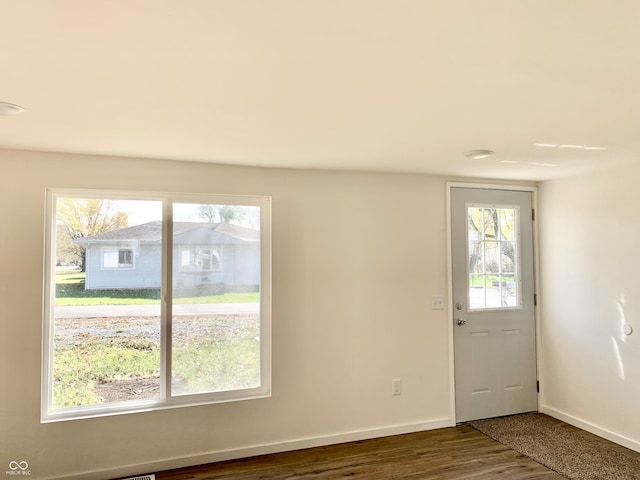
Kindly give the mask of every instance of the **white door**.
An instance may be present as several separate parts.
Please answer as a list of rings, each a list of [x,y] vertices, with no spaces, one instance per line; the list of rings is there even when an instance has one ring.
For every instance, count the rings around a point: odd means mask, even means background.
[[[453,302],[456,421],[460,422],[533,411],[537,410],[536,357],[535,340],[532,193],[527,191],[500,190],[453,187],[451,191],[451,231]]]

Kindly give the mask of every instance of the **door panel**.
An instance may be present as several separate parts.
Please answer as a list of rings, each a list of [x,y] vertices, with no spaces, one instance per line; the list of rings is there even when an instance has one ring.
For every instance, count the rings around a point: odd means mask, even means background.
[[[473,381],[472,394],[487,393],[491,391],[492,384],[491,379],[491,352],[488,332],[472,332],[471,335],[472,378]]]
[[[506,357],[512,360],[504,365],[505,389],[523,388],[524,380],[523,376],[522,359],[519,358],[519,352],[523,351],[522,344],[522,330],[505,330],[503,333],[503,343]]]
[[[532,194],[524,191],[492,190],[456,187],[451,189],[451,235],[454,315],[454,347],[456,406],[456,420],[460,422],[537,410],[534,297]]]

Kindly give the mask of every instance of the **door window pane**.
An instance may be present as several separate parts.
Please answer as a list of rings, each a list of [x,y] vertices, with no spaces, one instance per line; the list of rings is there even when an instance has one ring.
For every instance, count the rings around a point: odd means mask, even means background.
[[[519,229],[519,208],[515,206],[477,205],[467,205],[467,240],[469,245],[467,262],[468,268],[468,292],[470,309],[487,309],[516,308],[520,306],[519,291],[519,251],[518,247]]]
[[[500,223],[501,227],[500,230],[501,240],[506,241],[516,241],[516,218],[515,220],[516,212],[514,209],[500,209]]]
[[[500,274],[500,262],[499,243],[495,241],[487,240],[481,243],[484,255],[485,273]]]

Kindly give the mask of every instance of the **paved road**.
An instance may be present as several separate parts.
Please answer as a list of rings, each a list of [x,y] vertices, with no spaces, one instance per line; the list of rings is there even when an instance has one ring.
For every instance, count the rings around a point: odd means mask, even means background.
[[[130,317],[160,316],[160,305],[101,305],[99,306],[59,306],[55,308],[55,318],[69,318]],[[220,303],[216,304],[177,304],[173,306],[173,316],[192,315],[235,314],[255,314],[259,313],[259,303]]]

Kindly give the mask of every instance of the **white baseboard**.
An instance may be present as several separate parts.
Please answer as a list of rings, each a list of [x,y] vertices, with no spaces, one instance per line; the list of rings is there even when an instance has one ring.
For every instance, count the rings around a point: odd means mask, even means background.
[[[596,435],[618,444],[640,453],[640,442],[616,433],[598,426],[585,420],[576,417],[564,412],[542,404],[539,411],[553,417],[558,419]]]
[[[453,418],[446,418],[425,422],[390,426],[386,427],[364,430],[345,432],[323,436],[305,438],[250,446],[236,449],[220,450],[202,454],[160,460],[136,465],[122,466],[113,469],[78,473],[60,477],[44,477],[48,480],[100,480],[154,473],[161,471],[260,455],[283,452],[328,445],[417,432],[455,426]]]

